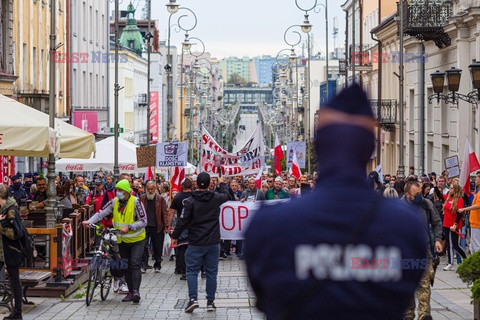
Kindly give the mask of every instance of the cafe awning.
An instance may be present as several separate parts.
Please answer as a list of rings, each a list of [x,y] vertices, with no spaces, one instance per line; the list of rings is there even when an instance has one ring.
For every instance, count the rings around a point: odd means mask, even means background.
[[[56,157],[65,158],[90,158],[95,150],[95,139],[93,135],[63,121],[58,119],[55,122],[55,129],[49,128],[49,115],[5,96],[0,94],[0,155],[9,156],[19,156],[48,157],[49,153],[55,153]]]

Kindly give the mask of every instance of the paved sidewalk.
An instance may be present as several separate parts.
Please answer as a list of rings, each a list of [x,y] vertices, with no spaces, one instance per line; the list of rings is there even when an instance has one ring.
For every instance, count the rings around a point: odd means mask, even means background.
[[[80,299],[73,299],[74,294],[66,300],[42,298],[31,298],[37,305],[32,309],[28,308],[24,315],[24,319],[60,319],[80,320],[79,319],[98,320],[119,318],[132,320],[139,319],[217,319],[228,320],[264,319],[263,315],[254,308],[254,296],[247,283],[244,262],[235,258],[220,261],[217,296],[216,302],[217,308],[216,312],[205,312],[206,301],[200,299],[200,308],[196,309],[192,315],[184,313],[183,308],[187,300],[187,282],[179,280],[179,276],[173,274],[174,268],[174,262],[164,262],[161,273],[155,274],[152,270],[148,270],[142,281],[142,299],[140,304],[121,303],[122,295],[111,292],[106,302],[101,300],[98,294],[90,306],[86,307],[84,297]],[[443,261],[437,270],[435,284],[432,290],[431,306],[433,319],[473,319],[473,307],[470,303],[470,291],[454,271],[442,271]],[[199,298],[204,299],[205,293],[205,280],[199,278]],[[6,310],[0,310],[0,318],[6,314]]]

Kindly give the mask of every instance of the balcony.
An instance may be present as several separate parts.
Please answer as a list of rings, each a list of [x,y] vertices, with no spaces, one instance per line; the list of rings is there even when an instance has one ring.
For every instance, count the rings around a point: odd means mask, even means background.
[[[370,100],[372,110],[376,119],[381,126],[383,130],[388,131],[395,131],[395,126],[397,122],[397,113],[398,105],[397,100],[391,100],[384,99],[380,100]],[[380,106],[381,116],[379,121],[378,119],[378,109]]]
[[[404,32],[409,35],[423,41],[434,41],[438,48],[443,48],[448,47],[451,43],[450,37],[445,33],[444,28],[448,23],[448,18],[452,16],[453,12],[453,5],[451,1],[447,0],[440,2],[436,0],[425,0],[421,1],[410,1],[409,5],[405,0],[403,9],[405,21],[404,24]]]
[[[372,68],[372,50],[371,52],[372,47],[367,46],[363,45],[362,46],[358,45],[349,45],[349,69],[352,70],[352,65],[356,65],[355,66],[356,71],[370,71]]]

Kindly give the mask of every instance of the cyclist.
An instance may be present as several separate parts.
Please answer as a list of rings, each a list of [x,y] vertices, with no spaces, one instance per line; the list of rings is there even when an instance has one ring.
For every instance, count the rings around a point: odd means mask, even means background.
[[[137,197],[131,195],[130,182],[124,178],[116,184],[116,197],[108,202],[106,206],[87,221],[81,222],[85,226],[97,223],[106,217],[113,214],[113,226],[120,231],[117,237],[120,253],[122,259],[128,259],[128,270],[124,270],[124,273],[129,292],[122,301],[127,302],[132,301],[137,304],[141,299],[139,291],[141,280],[141,262],[146,235],[145,228],[147,225],[147,218],[144,206]]]

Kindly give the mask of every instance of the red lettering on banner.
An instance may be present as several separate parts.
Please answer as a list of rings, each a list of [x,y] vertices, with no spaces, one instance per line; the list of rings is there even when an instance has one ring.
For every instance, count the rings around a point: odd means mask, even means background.
[[[66,166],[66,170],[69,171],[84,171],[84,167],[83,164],[72,165],[68,164]]]
[[[135,165],[133,164],[120,164],[118,165],[120,170],[127,171],[134,171],[135,169]]]
[[[234,229],[235,227],[235,211],[233,207],[231,206],[225,206],[222,210],[222,226],[225,230],[230,231]],[[226,209],[230,209],[231,210],[232,218],[233,223],[232,224],[231,228],[227,228],[225,225],[225,221],[224,217],[225,215],[225,211]]]
[[[238,222],[240,232],[242,229],[242,219],[247,219],[249,214],[248,207],[244,206],[238,206]],[[242,209],[244,210],[245,214],[246,215],[242,215]]]

